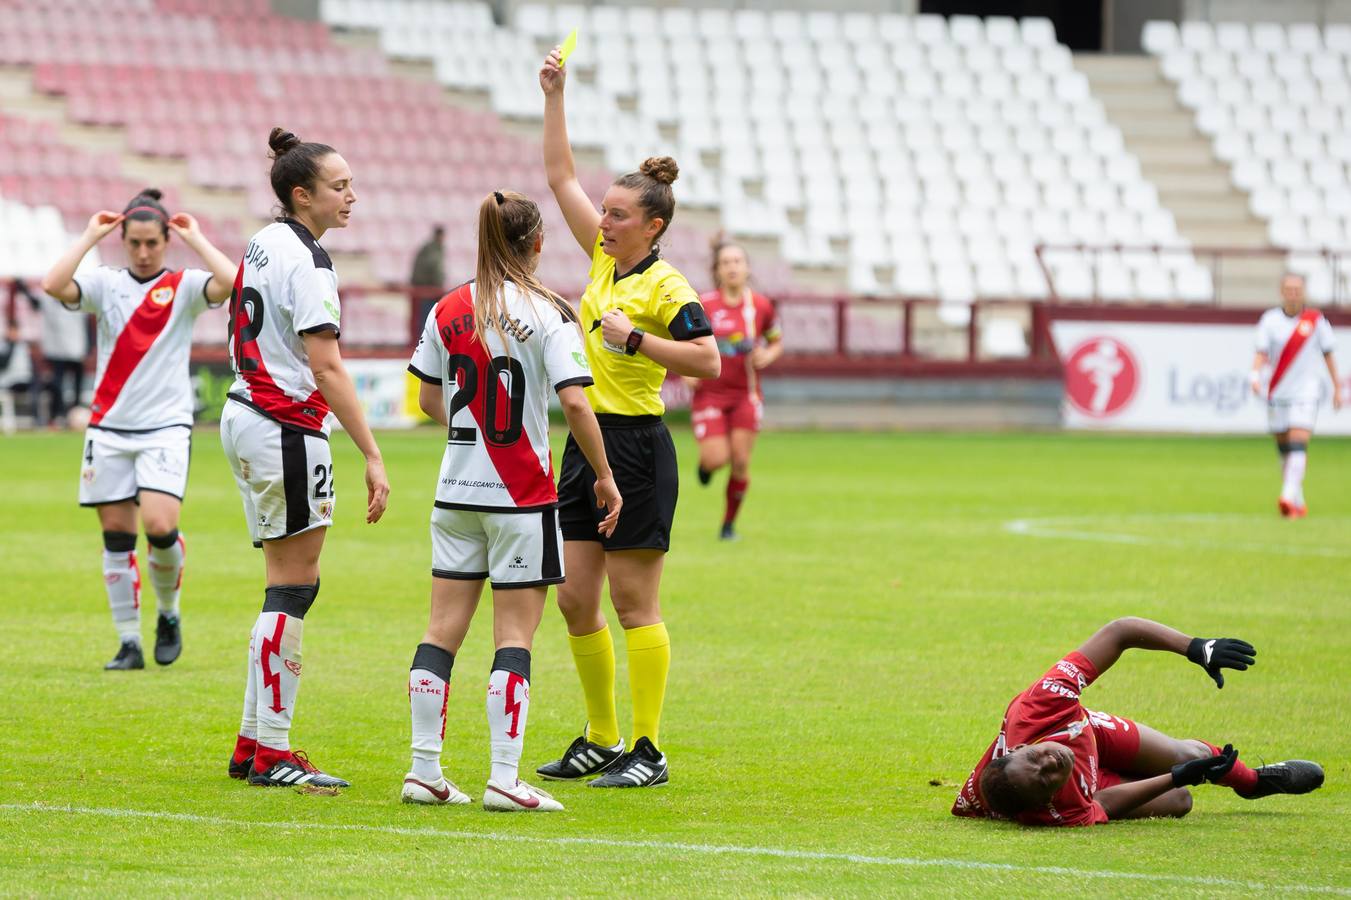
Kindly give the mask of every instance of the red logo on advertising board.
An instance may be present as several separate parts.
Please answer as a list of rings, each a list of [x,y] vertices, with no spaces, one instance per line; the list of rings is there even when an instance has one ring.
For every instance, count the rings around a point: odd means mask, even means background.
[[[1067,398],[1076,410],[1090,417],[1107,418],[1119,413],[1134,398],[1139,382],[1139,366],[1134,356],[1122,342],[1110,337],[1101,336],[1086,339],[1072,349],[1065,364],[1065,386]]]

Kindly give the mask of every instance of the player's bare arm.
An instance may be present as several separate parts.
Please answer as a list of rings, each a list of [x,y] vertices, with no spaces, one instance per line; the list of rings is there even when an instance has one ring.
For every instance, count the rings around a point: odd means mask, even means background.
[[[41,289],[67,306],[75,303],[80,297],[80,290],[74,281],[75,273],[85,255],[125,219],[124,215],[106,210],[102,210],[92,215],[84,232],[51,267],[41,281]]]
[[[1268,362],[1268,358],[1267,354],[1261,351],[1257,351],[1254,356],[1254,359],[1250,374],[1250,386],[1252,391],[1255,396],[1261,396],[1262,373]]]
[[[1193,638],[1165,625],[1142,618],[1126,617],[1108,623],[1083,644],[1078,651],[1090,661],[1100,675],[1117,662],[1126,649],[1146,649],[1176,653],[1203,667],[1219,687],[1223,687],[1222,669],[1245,670],[1255,662],[1255,649],[1245,641],[1229,638]]]
[[[1334,355],[1331,351],[1324,354],[1325,363],[1332,382],[1332,395],[1331,400],[1334,411],[1339,410],[1343,403],[1341,384],[1336,367]]]
[[[450,427],[444,404],[444,393],[442,385],[420,382],[419,393],[419,408],[427,415],[444,427]]]
[[[595,486],[597,505],[606,509],[607,514],[597,527],[598,532],[607,537],[613,534],[622,506],[622,499],[608,461],[599,425],[580,385],[569,385],[558,392],[560,403],[572,435],[596,475]]]
[[[1233,768],[1238,759],[1238,752],[1232,745],[1227,745],[1214,755],[1175,764],[1170,772],[1134,781],[1130,781],[1097,791],[1094,797],[1111,819],[1185,816],[1191,807],[1191,798],[1187,788],[1207,783],[1218,784]]]
[[[586,195],[577,178],[574,161],[567,132],[564,104],[564,90],[566,72],[560,61],[560,50],[556,47],[544,61],[539,74],[539,81],[545,96],[545,108],[543,126],[543,149],[547,180],[574,238],[588,258],[592,255],[597,234],[600,229],[601,215]]]
[[[209,306],[219,306],[228,299],[232,290],[237,266],[206,238],[194,216],[180,212],[169,219],[168,226],[202,261],[213,277],[207,282],[205,294]]]
[[[377,523],[386,509],[390,488],[380,451],[370,430],[350,376],[342,362],[337,338],[331,331],[303,335],[304,345],[318,389],[343,427],[366,459],[365,478],[368,490],[367,523]]]
[[[717,378],[721,372],[721,358],[714,336],[708,335],[685,341],[667,339],[648,333],[643,333],[637,351],[676,374],[701,379]],[[608,310],[601,318],[602,333],[605,341],[624,347],[634,329],[632,322],[622,310]]]
[[[771,341],[765,346],[756,347],[750,354],[750,362],[753,368],[758,371],[766,368],[776,362],[783,355],[783,344],[781,339]]]

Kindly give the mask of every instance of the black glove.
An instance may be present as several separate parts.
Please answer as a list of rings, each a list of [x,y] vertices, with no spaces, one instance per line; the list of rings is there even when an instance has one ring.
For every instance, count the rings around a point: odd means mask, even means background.
[[[1238,759],[1238,753],[1231,744],[1226,744],[1219,754],[1206,758],[1193,760],[1175,765],[1171,770],[1172,784],[1177,787],[1198,785],[1206,781],[1216,783],[1230,772]]]
[[[1189,660],[1205,669],[1220,689],[1224,684],[1224,679],[1220,670],[1226,668],[1245,671],[1250,665],[1255,665],[1255,648],[1243,640],[1229,638],[1209,639],[1197,637],[1191,640],[1186,655]]]

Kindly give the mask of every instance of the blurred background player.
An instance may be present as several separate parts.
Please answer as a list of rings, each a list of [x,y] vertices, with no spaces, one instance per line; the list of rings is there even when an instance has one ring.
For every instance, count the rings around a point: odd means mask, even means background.
[[[75,317],[68,315],[66,305],[51,296],[32,293],[23,282],[15,279],[15,288],[27,298],[31,308],[41,316],[40,354],[46,369],[46,378],[33,378],[30,388],[35,427],[77,427],[77,422],[69,421],[73,408],[81,404],[84,392],[86,360],[90,349],[88,321],[84,316]],[[47,398],[45,411],[40,399],[44,392]]]
[[[432,516],[433,584],[429,627],[413,658],[409,679],[413,761],[401,793],[405,803],[467,803],[471,799],[443,777],[440,765],[451,669],[481,596],[484,579],[491,579],[495,649],[486,698],[491,750],[491,774],[483,794],[483,808],[501,811],[559,811],[563,805],[517,777],[530,701],[531,645],[544,609],[548,586],[565,581],[548,428],[548,395],[555,390],[573,435],[597,477],[594,501],[606,511],[596,530],[605,537],[613,533],[621,505],[598,425],[583,391],[592,383],[576,315],[561,297],[544,287],[535,275],[543,242],[543,223],[536,204],[517,192],[493,192],[479,207],[477,278],[445,296],[430,314],[408,369],[421,380],[419,403],[424,411],[449,429]]]
[[[1268,364],[1272,367],[1265,386],[1268,405],[1268,429],[1274,436],[1282,461],[1282,487],[1278,505],[1281,515],[1288,518],[1301,518],[1307,515],[1303,484],[1307,463],[1308,445],[1312,435],[1323,390],[1323,369],[1330,376],[1332,384],[1332,404],[1334,411],[1341,409],[1342,395],[1334,358],[1334,340],[1330,324],[1318,310],[1305,307],[1305,279],[1300,274],[1288,273],[1281,280],[1282,305],[1263,312],[1257,327],[1255,355],[1250,378],[1253,393],[1260,397],[1263,393],[1263,376]]]
[[[137,507],[149,547],[150,578],[158,604],[155,661],[165,666],[181,653],[180,600],[185,545],[178,528],[188,474],[195,398],[188,371],[194,319],[208,308],[220,306],[229,295],[235,266],[203,236],[194,217],[183,212],[171,217],[160,203],[162,192],[147,187],[119,213],[101,211],[92,215],[83,234],[43,277],[41,288],[72,311],[93,313],[96,317],[98,366],[83,450],[79,504],[96,508],[103,535],[103,575],[114,624],[121,647],[106,670],[144,669],[140,630],[140,572],[136,556]],[[77,266],[95,245],[119,226],[130,267],[121,270],[102,265],[76,275]],[[166,270],[164,262],[171,229],[201,258],[207,269]]]
[[[671,185],[679,173],[674,159],[648,158],[636,172],[619,177],[608,187],[599,213],[578,182],[567,132],[564,99],[565,74],[556,48],[543,63],[538,79],[545,95],[544,160],[549,184],[575,240],[590,260],[589,282],[581,301],[581,319],[594,384],[585,390],[601,426],[606,451],[625,502],[624,514],[612,535],[596,533],[601,516],[593,499],[596,476],[572,435],[566,442],[559,481],[560,515],[569,580],[559,588],[558,601],[586,699],[589,725],[559,759],[536,770],[545,779],[577,779],[603,774],[592,787],[656,786],[669,780],[666,759],[659,749],[659,727],[671,650],[659,603],[660,581],[679,489],[675,446],[661,418],[664,408],[659,391],[668,371],[700,378],[717,377],[721,363],[700,299],[680,272],[659,257],[657,243],[673,218],[675,203]],[[615,660],[612,640],[600,604],[605,579],[626,638],[633,709],[633,744],[627,753],[619,736],[614,694]]]
[[[263,549],[266,569],[265,601],[252,631],[242,723],[228,773],[260,786],[348,787],[347,781],[320,772],[304,754],[290,750],[289,735],[300,678],[303,620],[319,591],[319,558],[335,506],[334,470],[328,441],[331,411],[366,459],[365,479],[368,492],[367,523],[378,522],[385,510],[389,489],[384,463],[338,349],[340,314],[336,275],[330,256],[317,241],[330,229],[347,227],[355,199],[349,165],[331,146],[299,140],[294,134],[274,127],[268,141],[272,152],[271,185],[285,214],[253,236],[236,277],[229,318],[229,350],[235,378],[221,417],[221,440],[241,494],[251,539]]]
[[[1193,804],[1188,788],[1208,781],[1231,787],[1239,796],[1254,799],[1278,793],[1303,794],[1320,787],[1324,771],[1314,762],[1295,760],[1251,769],[1242,763],[1231,745],[1221,749],[1204,741],[1175,739],[1129,719],[1085,709],[1080,700],[1081,692],[1115,664],[1125,650],[1133,648],[1174,652],[1203,667],[1221,689],[1224,683],[1223,669],[1245,670],[1255,662],[1255,649],[1238,639],[1191,638],[1169,627],[1141,618],[1124,618],[1108,623],[1010,702],[999,733],[959,792],[951,813],[958,816],[1011,819],[1025,825],[1070,826],[1100,824],[1113,819],[1186,816]]]
[[[712,380],[684,379],[693,392],[691,422],[699,448],[698,480],[707,486],[714,472],[730,463],[721,539],[735,539],[734,522],[750,485],[749,470],[750,459],[763,414],[763,398],[757,374],[780,358],[783,348],[775,310],[768,298],[751,290],[749,261],[743,246],[725,241],[720,234],[713,244],[713,275],[716,289],[700,296],[722,357],[721,376]]]

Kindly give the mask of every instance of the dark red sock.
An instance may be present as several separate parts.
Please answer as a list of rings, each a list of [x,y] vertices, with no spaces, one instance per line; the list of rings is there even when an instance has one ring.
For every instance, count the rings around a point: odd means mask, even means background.
[[[265,772],[278,762],[291,757],[291,749],[282,750],[271,748],[258,744],[255,751],[253,770],[260,773]]]
[[[1256,787],[1258,780],[1257,772],[1243,763],[1240,758],[1227,775],[1217,783],[1228,786],[1241,795],[1251,792]],[[1208,742],[1202,741],[1214,754],[1218,755],[1221,748]]]
[[[232,763],[238,764],[243,762],[251,757],[255,756],[256,748],[257,744],[256,739],[238,735],[235,747],[232,757]]]
[[[739,480],[735,478],[729,478],[726,489],[726,510],[724,520],[724,525],[734,523],[749,486],[749,479]]]

